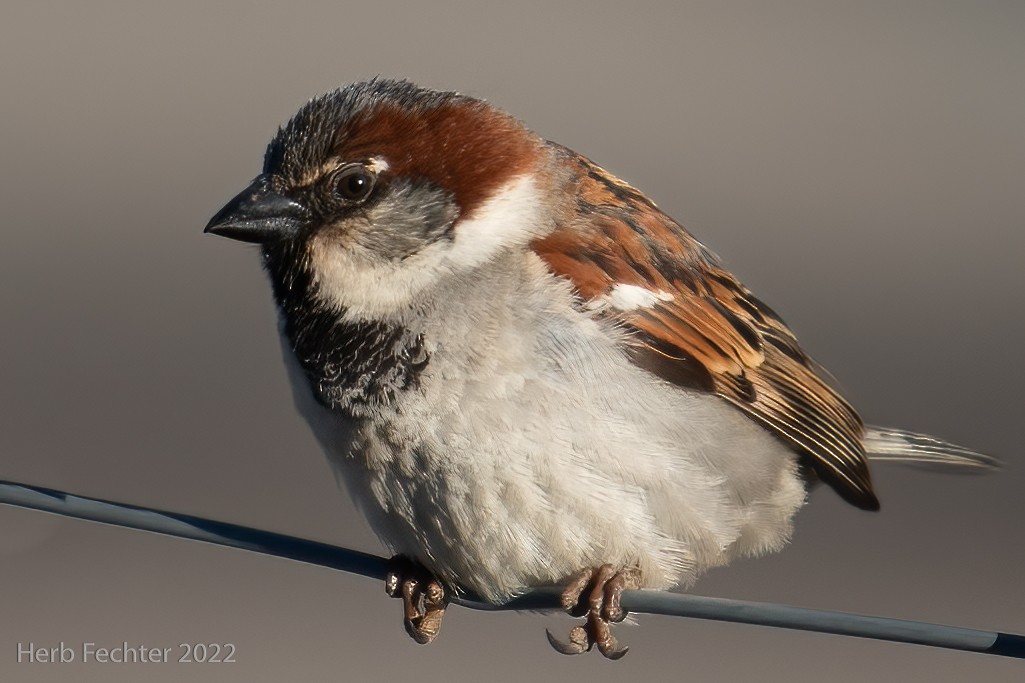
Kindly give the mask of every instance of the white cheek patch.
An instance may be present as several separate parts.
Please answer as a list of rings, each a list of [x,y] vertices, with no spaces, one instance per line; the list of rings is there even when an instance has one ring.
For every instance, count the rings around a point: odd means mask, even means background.
[[[513,180],[478,208],[472,217],[455,223],[453,241],[441,240],[400,261],[384,261],[353,243],[341,247],[325,237],[315,237],[310,246],[310,261],[320,295],[328,302],[345,310],[347,318],[391,319],[407,311],[421,293],[446,275],[462,272],[484,263],[505,248],[528,244],[540,231],[540,200],[533,176],[526,175]]]
[[[310,260],[319,295],[328,303],[343,309],[348,319],[390,319],[408,308],[418,293],[433,283],[439,277],[440,261],[436,255],[429,254],[433,247],[411,257],[397,262],[381,261],[373,255],[353,246],[341,247],[326,240],[315,239],[310,249]]]
[[[610,306],[620,311],[631,311],[640,308],[648,308],[660,302],[672,301],[675,297],[670,293],[660,290],[656,292],[640,286],[618,283],[605,295],[591,300],[584,306],[589,310],[596,311],[604,309]]]
[[[510,182],[474,211],[472,216],[456,223],[454,242],[447,254],[448,260],[456,266],[473,267],[485,262],[499,251],[510,246],[525,245],[540,234],[542,228],[540,210],[541,201],[535,180],[532,175],[523,175]]]

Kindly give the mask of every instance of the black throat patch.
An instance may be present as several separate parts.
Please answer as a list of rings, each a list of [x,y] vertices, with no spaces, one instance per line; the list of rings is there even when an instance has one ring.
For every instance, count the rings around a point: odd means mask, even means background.
[[[422,336],[399,326],[378,321],[342,321],[342,312],[326,305],[317,297],[308,258],[301,244],[286,242],[264,246],[264,263],[271,280],[276,301],[283,316],[285,334],[318,402],[330,410],[354,417],[364,417],[393,402],[399,392],[413,387],[429,361]]]

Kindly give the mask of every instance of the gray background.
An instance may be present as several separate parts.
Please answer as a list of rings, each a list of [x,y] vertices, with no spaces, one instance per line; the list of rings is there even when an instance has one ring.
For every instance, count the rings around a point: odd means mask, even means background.
[[[0,279],[0,477],[268,528],[372,551],[381,548],[335,485],[308,431],[293,411],[277,347],[271,299],[253,248],[200,234],[207,218],[257,173],[268,137],[307,97],[358,78],[381,74],[487,97],[549,137],[575,148],[640,187],[720,254],[753,290],[781,311],[870,421],[932,432],[1003,456],[1007,467],[995,477],[955,477],[877,466],[882,513],[859,513],[826,490],[813,494],[788,551],[713,572],[695,588],[702,593],[1025,632],[1022,429],[1025,145],[1025,6],[1020,2],[707,3],[509,4],[498,10],[438,1],[407,6],[334,2],[208,3],[5,3],[0,16],[0,204],[3,214]],[[559,616],[451,612],[438,643],[418,648],[401,632],[399,608],[376,583],[314,567],[0,508],[0,679],[23,681],[530,680],[847,681],[1019,681],[1025,662],[770,629],[652,617],[618,632],[634,651],[621,663],[557,656],[544,641],[543,626],[569,627]],[[58,644],[175,646],[180,642],[235,642],[238,664],[60,665],[15,663],[16,643]]]

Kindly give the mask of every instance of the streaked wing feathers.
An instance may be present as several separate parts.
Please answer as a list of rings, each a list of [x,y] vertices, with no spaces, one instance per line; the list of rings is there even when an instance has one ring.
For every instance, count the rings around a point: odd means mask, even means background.
[[[670,382],[711,391],[728,400],[807,457],[818,476],[859,508],[877,509],[862,443],[864,428],[854,409],[824,381],[785,323],[719,264],[718,259],[642,194],[584,158],[564,148],[555,148],[578,172],[576,204],[555,232],[534,243],[534,249],[555,274],[568,278],[593,314],[612,318],[632,332],[632,361]],[[623,286],[641,288],[652,295],[643,305],[616,305],[615,288]]]

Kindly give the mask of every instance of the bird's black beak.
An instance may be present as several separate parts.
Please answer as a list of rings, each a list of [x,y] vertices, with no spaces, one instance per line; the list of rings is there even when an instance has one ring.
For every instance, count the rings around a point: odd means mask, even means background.
[[[251,243],[265,243],[289,237],[309,222],[309,210],[301,204],[273,191],[266,175],[260,175],[248,187],[231,200],[206,225],[204,232]]]

